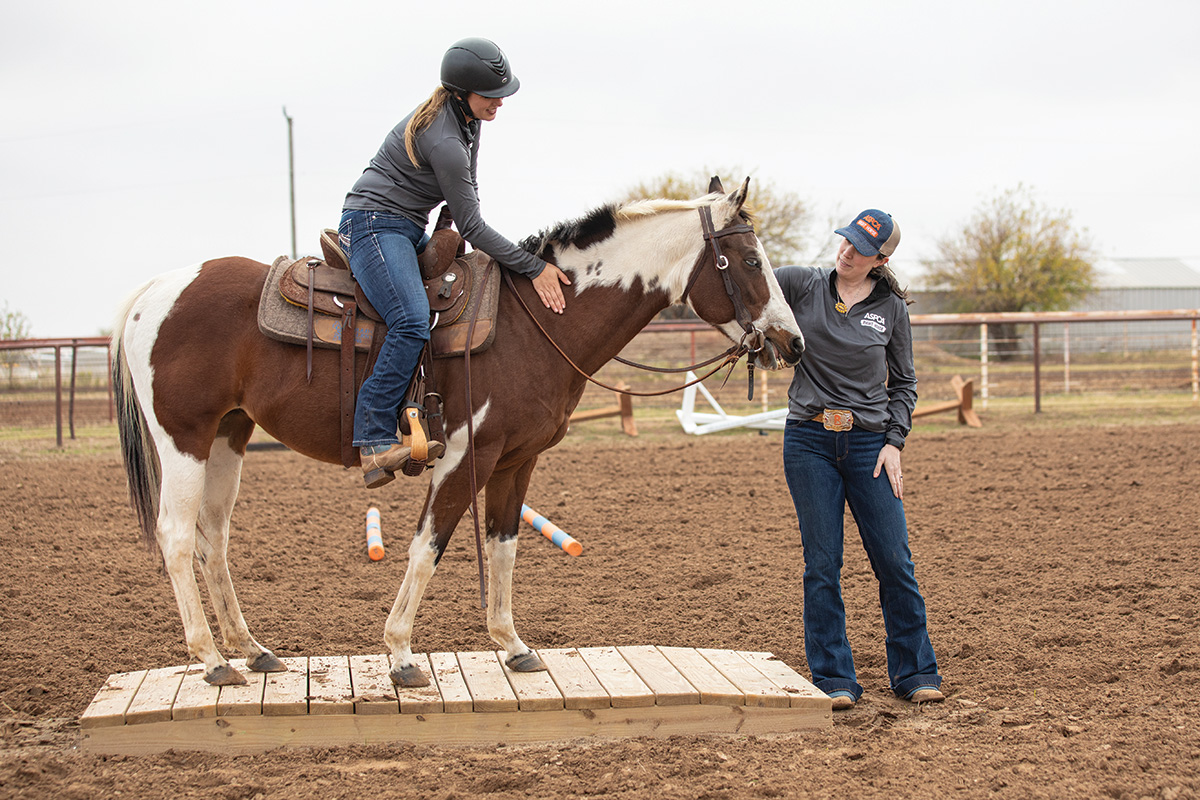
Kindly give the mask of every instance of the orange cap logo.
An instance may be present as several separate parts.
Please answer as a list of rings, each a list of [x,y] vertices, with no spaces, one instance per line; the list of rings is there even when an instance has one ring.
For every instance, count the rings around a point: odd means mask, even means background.
[[[878,238],[881,226],[879,222],[875,220],[873,216],[867,215],[856,221],[856,224],[869,233],[872,238]]]

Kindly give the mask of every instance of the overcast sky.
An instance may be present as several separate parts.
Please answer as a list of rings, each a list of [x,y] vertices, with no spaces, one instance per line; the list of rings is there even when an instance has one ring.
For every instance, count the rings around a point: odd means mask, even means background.
[[[108,328],[122,299],[152,275],[228,254],[268,261],[291,250],[286,109],[293,118],[298,250],[316,253],[319,229],[336,226],[343,198],[390,128],[435,88],[443,50],[462,36],[488,36],[503,48],[523,85],[484,130],[479,179],[485,220],[514,241],[622,195],[632,185],[665,173],[732,167],[805,199],[819,215],[849,218],[866,206],[887,209],[901,224],[904,240],[893,262],[902,276],[997,193],[1024,183],[1046,207],[1068,210],[1104,257],[1200,257],[1200,46],[1200,4],[1193,0],[936,0],[889,3],[614,0],[593,3],[366,0],[178,3],[140,0],[46,0],[6,5],[0,36],[0,304],[26,314],[37,337],[93,336]],[[727,187],[745,175],[724,175]]]

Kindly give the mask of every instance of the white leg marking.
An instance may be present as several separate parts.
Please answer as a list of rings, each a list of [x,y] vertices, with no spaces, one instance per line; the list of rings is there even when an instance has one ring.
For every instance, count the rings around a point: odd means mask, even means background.
[[[204,662],[207,671],[211,671],[226,662],[217,649],[203,609],[193,565],[196,548],[196,523],[202,500],[204,481],[204,465],[178,451],[168,442],[159,444],[158,452],[162,467],[162,482],[157,531],[157,538],[174,591],[184,628],[190,655]]]
[[[512,581],[517,548],[517,536],[503,542],[497,537],[488,537],[485,547],[488,563],[488,603],[487,616],[488,630],[492,639],[506,651],[506,659],[526,653],[529,649],[517,635],[512,615]]]
[[[429,513],[420,530],[410,545],[408,563],[402,585],[386,622],[384,640],[391,654],[393,668],[409,666],[413,664],[411,645],[411,636],[416,613],[424,591],[435,570],[436,551],[434,545],[433,514]]]
[[[252,661],[267,651],[250,635],[234,589],[229,571],[227,553],[230,519],[237,498],[243,457],[230,448],[227,440],[222,438],[214,442],[205,470],[205,487],[197,524],[197,550],[210,597],[223,635],[223,645],[242,654]]]
[[[464,459],[467,451],[467,430],[465,424],[447,435],[447,450],[434,466],[427,514],[409,548],[409,559],[404,579],[385,625],[384,641],[391,654],[393,668],[411,666],[413,662],[411,646],[412,632],[417,610],[425,589],[435,570],[436,551],[433,507],[439,490],[447,478]],[[474,413],[473,426],[478,433],[488,413],[489,401]]]

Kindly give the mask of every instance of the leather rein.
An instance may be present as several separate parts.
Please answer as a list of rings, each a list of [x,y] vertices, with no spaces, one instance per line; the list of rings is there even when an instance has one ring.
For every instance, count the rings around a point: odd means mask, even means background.
[[[737,223],[715,231],[710,207],[704,206],[698,209],[701,219],[703,238],[711,246],[701,250],[679,302],[685,302],[701,273],[707,254],[711,252],[713,262],[723,280],[726,292],[733,306],[736,320],[745,332],[739,342],[717,356],[690,366],[678,368],[661,368],[630,361],[617,356],[613,360],[633,367],[653,372],[668,373],[686,372],[720,361],[717,365],[702,376],[673,388],[651,392],[641,392],[618,388],[595,379],[579,367],[563,350],[541,324],[518,292],[507,270],[502,271],[510,289],[533,322],[562,357],[584,378],[595,385],[625,395],[647,397],[664,395],[679,391],[702,381],[729,365],[731,369],[743,355],[753,355],[764,347],[764,333],[753,327],[752,318],[742,299],[741,291],[728,274],[729,260],[721,251],[719,239],[725,236],[755,232],[747,223]],[[753,359],[748,361],[749,379],[749,399],[753,399]]]

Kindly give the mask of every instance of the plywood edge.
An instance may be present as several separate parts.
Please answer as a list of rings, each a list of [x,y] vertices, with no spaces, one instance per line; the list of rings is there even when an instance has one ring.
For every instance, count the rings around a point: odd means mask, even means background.
[[[514,744],[572,740],[723,734],[758,735],[797,732],[831,726],[831,713],[810,709],[699,705],[543,711],[520,711],[462,714],[406,715],[349,715],[289,717],[223,717],[84,729],[81,748],[92,753],[143,755],[172,749],[210,751],[230,754],[259,753],[278,747],[326,747],[404,742],[452,745],[494,745],[501,742]]]

